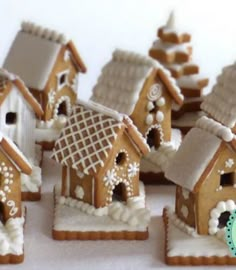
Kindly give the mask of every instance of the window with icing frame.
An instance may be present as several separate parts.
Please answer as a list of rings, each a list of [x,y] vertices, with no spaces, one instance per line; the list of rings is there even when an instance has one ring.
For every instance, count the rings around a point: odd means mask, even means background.
[[[64,70],[57,74],[57,90],[61,90],[64,86],[68,85],[68,80],[69,70]]]

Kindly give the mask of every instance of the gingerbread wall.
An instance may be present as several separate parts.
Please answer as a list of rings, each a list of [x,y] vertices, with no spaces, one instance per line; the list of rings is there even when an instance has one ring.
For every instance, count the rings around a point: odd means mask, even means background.
[[[195,228],[195,195],[191,192],[190,192],[186,189],[183,188],[179,186],[177,186],[176,189],[176,213],[178,217],[179,218],[185,223],[190,226],[194,228]]]
[[[64,101],[69,103],[68,104],[70,110],[72,105],[76,102],[77,93],[73,90],[72,86],[74,83],[73,79],[77,79],[78,73],[78,69],[75,64],[72,55],[66,46],[63,46],[60,51],[57,60],[53,69],[50,76],[44,91],[43,90],[41,101],[42,106],[45,113],[44,120],[48,120],[56,116],[55,112],[57,104],[58,104]],[[58,82],[57,75],[64,71],[68,71],[68,82],[65,86],[58,90]],[[68,97],[65,99],[62,97]],[[37,94],[36,97],[37,99]]]
[[[4,222],[6,221],[10,218],[16,217],[20,217],[21,215],[21,188],[20,173],[16,167],[14,165],[5,155],[1,150],[0,153],[0,193],[1,211],[0,215],[2,216]]]
[[[171,117],[171,105],[172,101],[167,89],[161,81],[156,71],[154,71],[149,77],[146,81],[142,90],[140,96],[139,100],[135,107],[134,111],[130,117],[143,135],[146,136],[152,128],[157,129],[159,136],[157,136],[155,145],[158,146],[161,140],[166,141],[170,141],[171,135],[171,125],[170,121]],[[155,101],[155,97],[153,97],[151,92],[155,84],[161,85],[162,93],[158,100],[162,99],[166,103],[161,106],[158,106]],[[162,113],[164,117],[161,121],[158,121],[156,116],[158,111]],[[148,121],[148,117],[153,119],[152,123]],[[155,108],[151,109],[150,110],[149,106],[155,105]]]
[[[197,194],[196,207],[196,217],[197,223],[198,233],[203,234],[208,234],[209,226],[210,214],[212,210],[216,207],[219,202],[225,202],[229,200],[235,201],[236,195],[236,178],[232,179],[232,184],[220,185],[220,179],[222,174],[232,173],[232,177],[234,177],[234,173],[236,169],[236,155],[231,148],[224,143],[224,144],[209,173],[201,186],[199,193]]]
[[[123,133],[119,139],[117,139],[104,167],[100,170],[96,178],[95,191],[95,207],[102,207],[112,202],[112,196],[114,188],[118,185],[119,181],[123,186],[123,199],[127,200],[127,198],[139,195],[139,175],[140,155],[133,143],[127,134]],[[125,159],[121,159],[121,163],[117,164],[117,160],[119,153],[124,153],[123,158]],[[111,179],[111,182],[108,180]]]

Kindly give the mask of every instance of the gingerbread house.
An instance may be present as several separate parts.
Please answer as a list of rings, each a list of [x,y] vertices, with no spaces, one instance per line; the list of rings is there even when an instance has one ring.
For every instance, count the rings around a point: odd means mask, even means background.
[[[176,213],[178,217],[188,225],[196,229],[199,234],[215,234],[220,230],[226,226],[227,220],[231,211],[235,209],[236,205],[234,204],[236,193],[236,181],[235,172],[236,168],[235,161],[236,156],[234,144],[234,135],[230,129],[211,119],[204,116],[197,121],[196,126],[186,136],[182,144],[171,162],[166,172],[166,177],[177,184],[176,199]],[[216,211],[220,214],[217,218],[211,214]]]
[[[0,128],[1,132],[9,137],[21,150],[30,162],[33,169],[33,172],[31,176],[22,175],[22,184],[23,198],[27,200],[35,194],[35,200],[40,198],[41,174],[41,169],[39,168],[41,160],[40,149],[37,149],[35,145],[35,137],[36,117],[41,117],[43,113],[41,106],[33,96],[20,78],[13,74],[3,69],[0,72],[0,93],[1,91],[0,100]]]
[[[44,113],[39,119],[44,120],[39,123],[39,129],[56,129],[65,123],[65,119],[60,116],[67,116],[70,114],[72,105],[75,104],[77,96],[78,76],[80,72],[86,72],[86,68],[73,42],[66,39],[64,35],[52,30],[36,25],[33,23],[24,22],[20,31],[18,32],[5,60],[3,67],[12,72],[20,76],[35,97],[41,105]],[[53,136],[53,131],[49,136],[45,130],[41,135],[41,140],[48,141]]]
[[[197,119],[199,119],[203,114],[200,109],[201,104],[204,96],[204,89],[208,84],[208,78],[200,73],[200,69],[198,65],[194,63],[192,54],[193,50],[191,43],[191,35],[185,31],[181,29],[176,21],[176,16],[174,12],[171,12],[166,24],[158,29],[157,34],[157,40],[154,41],[152,46],[149,51],[149,55],[160,62],[164,67],[168,69],[176,80],[177,85],[179,86],[184,97],[184,101],[181,106],[177,105],[172,107],[172,127],[181,129],[182,132],[186,134],[194,125]]]
[[[171,108],[173,104],[181,105],[183,101],[183,97],[173,78],[171,76],[169,71],[165,69],[156,61],[149,57],[126,51],[116,50],[113,54],[111,61],[103,67],[101,76],[99,77],[98,81],[93,90],[93,94],[91,100],[115,110],[121,113],[129,115],[138,129],[146,139],[150,147],[157,148],[162,142],[171,140]]]
[[[128,117],[95,103],[79,101],[74,107],[71,115],[59,138],[56,142],[52,157],[62,165],[62,179],[60,196],[64,197],[75,202],[69,205],[75,205],[79,203],[81,209],[87,212],[88,216],[100,215],[109,216],[113,212],[111,209],[118,200],[120,207],[130,204],[133,199],[138,200],[140,195],[139,184],[139,164],[142,155],[148,153],[149,148],[141,134],[137,130]],[[61,211],[55,211],[54,238],[61,239],[60,231],[63,230],[61,226],[57,224],[58,220],[57,214]],[[143,232],[138,232],[134,239],[142,239],[147,237],[146,226]],[[93,240],[94,232],[90,232],[85,238]],[[124,235],[117,236],[117,232],[114,233],[118,239],[125,238]],[[77,240],[84,236],[75,233]],[[101,235],[97,238],[103,239],[105,235]],[[110,230],[111,238],[115,235]],[[119,221],[122,210],[117,217]],[[135,225],[132,231],[138,230]],[[84,229],[79,228],[80,233]],[[109,212],[107,207],[111,207]],[[70,228],[72,231],[77,229]],[[90,225],[87,230],[91,229]],[[104,228],[100,230],[108,230]],[[144,205],[140,208],[145,208]]]
[[[216,238],[225,240],[226,225],[232,212],[236,209],[236,179],[235,175],[236,167],[236,152],[235,129],[236,122],[235,111],[235,90],[234,86],[236,70],[236,64],[224,68],[222,74],[217,78],[217,82],[213,89],[212,93],[207,96],[203,102],[201,107],[210,117],[204,116],[197,121],[194,128],[186,135],[180,147],[175,155],[170,162],[166,171],[166,177],[177,184],[175,214],[171,213],[167,208],[164,212],[164,218],[166,226],[167,250],[167,261],[172,264],[176,258],[173,257],[178,257],[178,263],[183,264],[195,263],[196,264],[204,264],[205,258],[211,256],[210,264],[217,264],[220,260],[222,264],[235,264],[236,260],[231,255],[226,243],[221,244]],[[175,238],[178,231],[187,245],[191,246],[190,250],[182,252],[180,239]],[[199,241],[203,244],[203,248],[198,251],[193,247],[199,245]],[[189,259],[191,257],[196,259]]]

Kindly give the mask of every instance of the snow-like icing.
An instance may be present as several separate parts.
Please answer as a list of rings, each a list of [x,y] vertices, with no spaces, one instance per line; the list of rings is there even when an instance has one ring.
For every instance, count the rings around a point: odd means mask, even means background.
[[[233,140],[235,136],[232,132],[230,128],[223,126],[221,123],[217,122],[214,120],[205,116],[203,116],[197,121],[195,126],[207,131],[211,133],[225,141],[228,142]]]
[[[107,231],[116,231],[121,227],[125,230],[129,230],[131,231],[135,229],[141,230],[146,230],[147,227],[150,220],[150,212],[145,207],[145,193],[144,186],[140,181],[140,195],[136,197],[129,198],[126,204],[118,202],[112,202],[109,206],[102,208],[96,208],[90,204],[79,201],[75,199],[62,197],[59,196],[60,191],[60,187],[56,185],[57,202],[55,212],[54,229],[59,230],[94,231],[98,230]],[[71,212],[72,216],[70,216],[68,221],[66,212],[62,210],[67,208],[67,212]],[[92,218],[97,216],[101,218],[99,220]],[[78,221],[77,219],[82,217],[82,220]],[[64,212],[65,216],[61,216]],[[108,223],[106,225],[104,221]],[[71,210],[75,209],[76,211]]]
[[[142,90],[145,82],[153,70],[157,70],[161,69],[163,71],[173,87],[177,95],[183,100],[183,97],[180,90],[176,84],[175,80],[171,76],[170,72],[162,66],[155,60],[147,56],[145,56],[135,53],[126,51],[116,50],[113,54],[112,60],[103,67],[102,72],[93,90],[93,94],[91,98],[94,101],[124,114],[131,115],[139,98],[141,90]]]
[[[196,64],[191,61],[190,62],[182,63],[181,64],[175,63],[167,63],[163,65],[168,69],[173,70],[175,70],[173,71],[179,72],[183,69],[189,67],[196,66]]]
[[[176,120],[172,120],[172,126],[177,127],[175,128],[188,127],[193,127],[198,119],[204,115],[205,115],[203,111],[202,113],[201,111],[199,112],[189,112],[184,114],[183,116]]]
[[[35,138],[36,142],[51,142],[57,140],[60,135],[61,131],[65,126],[67,121],[67,117],[61,115],[54,119],[53,118],[47,121],[38,120],[36,124],[35,134]]]
[[[171,141],[166,143],[162,143],[162,145],[156,150],[152,149],[152,151],[142,158],[140,167],[142,172],[153,172],[155,173],[164,172],[171,158],[173,158],[173,157],[180,145],[182,140],[182,136],[180,130],[176,129],[172,129],[172,133]]]
[[[24,217],[19,217],[21,218],[12,218],[8,219],[5,225],[0,222],[0,255],[3,256],[9,254],[19,255],[23,254],[23,248],[24,240],[23,235]]]
[[[223,241],[219,241],[217,237],[208,235],[199,235],[190,227],[178,220],[172,210],[167,209],[167,216],[168,220],[167,229],[167,256],[170,257],[180,256],[187,257],[191,256],[198,257],[208,257],[217,256],[221,257],[228,256],[232,256],[228,247]],[[188,233],[186,228],[190,228],[190,233]]]
[[[199,83],[200,81],[205,79],[205,77],[201,74],[195,74],[191,75],[187,75],[181,76],[178,80],[177,78],[177,83],[180,88],[195,89],[199,89],[203,88],[199,86]]]
[[[218,76],[217,81],[212,91],[209,95],[205,97],[203,102],[200,108],[209,114],[216,120],[220,122],[224,125],[230,128],[234,128],[236,121],[236,93],[235,89],[236,73],[236,64],[223,68],[222,73]]]
[[[185,137],[183,141],[175,155],[170,161],[166,170],[165,173],[166,178],[183,187],[191,191],[192,191],[203,173],[212,159],[214,155],[219,148],[222,141],[214,135],[206,131],[199,128],[193,128]]]
[[[23,173],[21,173],[21,190],[24,192],[38,192],[40,187],[41,187],[42,181],[42,177],[41,168],[37,166],[35,166],[31,161],[32,173],[29,175],[27,175]]]
[[[189,49],[190,45],[190,43],[175,44],[171,43],[163,42],[164,41],[157,39],[159,40],[154,41],[152,48],[153,49],[161,50],[168,54],[169,53],[179,52],[188,54]]]
[[[169,16],[165,26],[164,26],[161,28],[163,33],[165,34],[169,34],[172,33],[178,35],[180,35],[184,33],[185,32],[181,30],[177,24],[176,26],[176,15],[174,11],[172,11]]]

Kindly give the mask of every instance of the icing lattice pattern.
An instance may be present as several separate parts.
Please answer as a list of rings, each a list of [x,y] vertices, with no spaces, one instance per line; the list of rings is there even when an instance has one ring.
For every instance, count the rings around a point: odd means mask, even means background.
[[[104,161],[112,147],[114,141],[117,135],[117,130],[121,127],[121,123],[118,121],[99,112],[96,112],[81,105],[76,105],[68,121],[66,126],[62,131],[60,138],[56,142],[53,154],[54,159],[62,164],[79,170],[86,174],[96,173],[98,167],[104,166]]]

